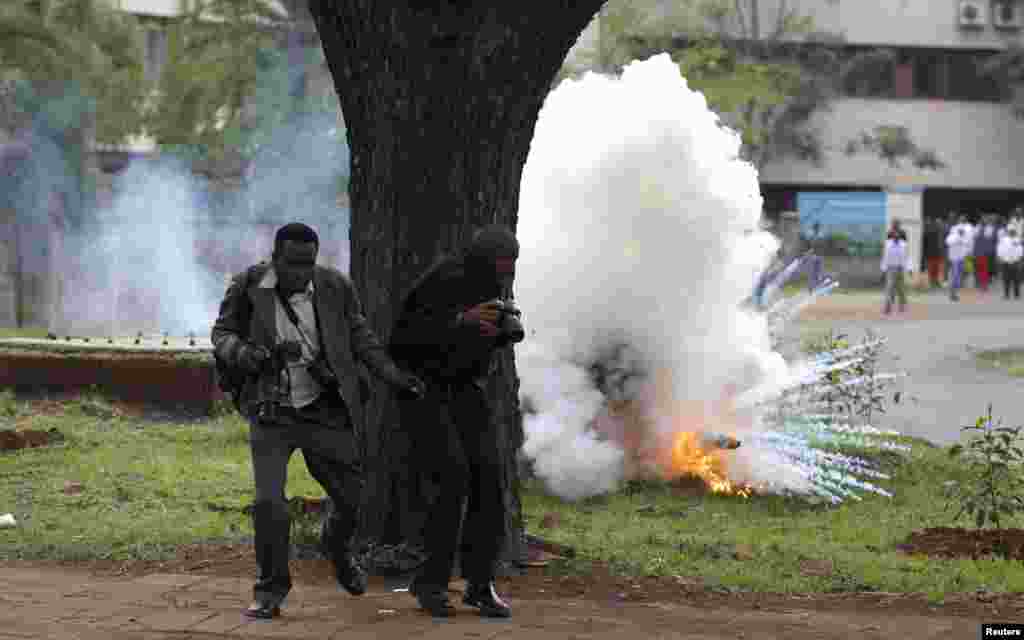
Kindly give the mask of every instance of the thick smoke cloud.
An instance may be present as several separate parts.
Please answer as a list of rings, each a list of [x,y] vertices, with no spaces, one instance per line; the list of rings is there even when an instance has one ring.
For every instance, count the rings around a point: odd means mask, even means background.
[[[549,95],[540,116],[522,180],[518,232],[522,248],[515,289],[527,323],[536,330],[516,353],[527,410],[524,452],[552,491],[570,500],[611,489],[622,478],[623,443],[599,435],[593,428],[607,397],[618,395],[639,400],[657,435],[670,435],[684,426],[697,432],[709,428],[713,404],[731,389],[741,390],[788,374],[780,356],[771,351],[765,317],[742,310],[742,303],[777,245],[758,228],[762,203],[755,168],[738,158],[740,141],[736,133],[722,126],[700,93],[692,92],[667,54],[629,65],[618,79],[590,73],[578,81],[565,81]],[[681,406],[689,423],[679,424]]]
[[[139,332],[207,336],[226,286],[226,277],[270,256],[274,229],[287,222],[302,221],[318,231],[321,241],[320,262],[348,271],[349,212],[336,199],[348,170],[348,153],[336,114],[324,113],[298,118],[278,128],[258,153],[239,191],[227,197],[182,161],[169,157],[135,161],[115,177],[113,206],[99,211],[95,222],[70,238],[66,248],[69,259],[62,311],[55,332],[76,335],[130,336]]]

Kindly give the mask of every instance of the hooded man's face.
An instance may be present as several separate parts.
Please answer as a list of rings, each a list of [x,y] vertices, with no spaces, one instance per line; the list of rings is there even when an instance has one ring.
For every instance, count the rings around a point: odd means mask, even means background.
[[[282,291],[289,294],[302,291],[306,288],[313,276],[318,249],[317,243],[311,242],[297,242],[288,240],[283,243],[281,253],[273,257],[273,263],[278,279],[279,286]]]
[[[495,272],[502,284],[511,284],[512,279],[514,278],[516,257],[500,256],[495,259]]]
[[[491,225],[478,232],[469,248],[468,257],[471,263],[471,268],[482,277],[493,280],[502,287],[510,286],[514,278],[516,261],[518,256],[519,246],[514,234],[506,227],[499,225]]]

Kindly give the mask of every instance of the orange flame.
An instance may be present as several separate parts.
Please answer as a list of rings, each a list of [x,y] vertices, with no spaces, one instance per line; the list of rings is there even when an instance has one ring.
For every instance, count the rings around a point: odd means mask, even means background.
[[[716,403],[682,402],[671,398],[668,373],[664,372],[655,378],[645,402],[609,403],[604,420],[598,423],[597,427],[626,451],[626,473],[629,478],[654,473],[668,480],[688,476],[698,477],[712,493],[750,497],[752,490],[750,486],[736,484],[727,479],[727,464],[726,451],[703,443],[701,434],[712,432],[723,434],[731,432],[744,421],[731,401],[737,390],[728,386],[722,398]],[[657,430],[649,427],[652,415],[671,416],[671,424],[675,427],[668,436],[656,436]]]
[[[672,477],[691,475],[699,477],[712,492],[716,493],[746,497],[751,496],[749,487],[735,485],[726,478],[726,463],[723,450],[711,449],[706,451],[702,448],[699,434],[691,431],[680,431],[675,434],[671,447],[665,471]]]

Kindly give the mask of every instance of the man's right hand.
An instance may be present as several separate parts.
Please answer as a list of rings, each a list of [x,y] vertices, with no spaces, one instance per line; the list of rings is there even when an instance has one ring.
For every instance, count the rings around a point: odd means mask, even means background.
[[[502,312],[503,306],[501,302],[496,300],[492,300],[475,306],[461,314],[462,323],[475,325],[478,327],[480,335],[487,337],[495,337],[500,333],[497,324],[498,320]]]
[[[245,342],[240,349],[238,356],[238,362],[240,367],[252,374],[258,374],[262,369],[263,365],[270,357],[270,352],[264,347]]]

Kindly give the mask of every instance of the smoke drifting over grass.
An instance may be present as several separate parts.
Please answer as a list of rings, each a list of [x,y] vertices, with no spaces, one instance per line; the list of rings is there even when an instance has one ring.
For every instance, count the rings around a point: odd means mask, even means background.
[[[774,238],[758,229],[762,202],[755,168],[738,158],[740,142],[737,134],[722,126],[702,95],[689,89],[672,60],[664,54],[628,66],[619,79],[590,73],[579,81],[565,81],[548,96],[540,116],[522,180],[518,232],[522,247],[516,281],[517,299],[533,332],[517,351],[522,395],[527,407],[525,453],[552,491],[570,500],[610,490],[622,477],[623,447],[591,429],[612,389],[619,395],[640,400],[650,424],[663,436],[680,430],[676,405],[691,407],[686,430],[703,431],[707,425],[691,408],[716,402],[733,386],[741,390],[788,376],[786,365],[771,348],[765,317],[741,309],[756,277],[777,247]],[[756,474],[756,461],[743,448],[729,469],[739,475]],[[646,391],[655,371],[664,388],[657,394]]]
[[[185,162],[167,157],[136,161],[116,176],[113,206],[98,213],[97,220],[68,241],[68,280],[55,332],[82,335],[132,335],[137,332],[208,335],[226,286],[225,276],[270,257],[274,228],[291,221],[302,221],[318,231],[321,241],[320,262],[347,271],[349,212],[336,199],[348,168],[348,152],[335,113],[311,115],[279,127],[260,151],[241,188],[227,204],[217,202],[207,180],[193,173]]]

